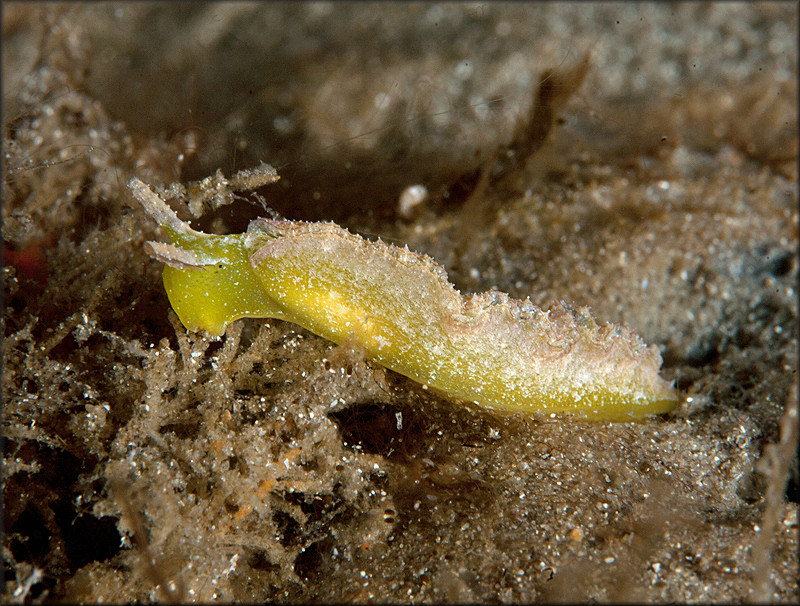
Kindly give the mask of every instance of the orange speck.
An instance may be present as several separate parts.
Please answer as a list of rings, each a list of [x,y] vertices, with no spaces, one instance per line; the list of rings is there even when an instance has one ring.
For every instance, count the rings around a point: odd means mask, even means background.
[[[259,499],[262,499],[268,495],[271,491],[275,484],[275,480],[264,480],[260,485],[256,493]]]
[[[584,531],[580,528],[576,527],[571,530],[568,534],[569,537],[572,541],[579,542],[583,539],[584,535]]]
[[[235,522],[241,522],[253,509],[252,505],[248,503],[240,507],[234,516]]]

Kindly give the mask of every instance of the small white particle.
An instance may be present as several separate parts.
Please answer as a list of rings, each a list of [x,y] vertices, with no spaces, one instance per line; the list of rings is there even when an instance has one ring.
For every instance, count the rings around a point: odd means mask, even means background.
[[[423,185],[417,184],[406,187],[401,194],[398,200],[398,213],[405,218],[409,218],[413,216],[415,209],[427,199],[428,195],[428,189]]]

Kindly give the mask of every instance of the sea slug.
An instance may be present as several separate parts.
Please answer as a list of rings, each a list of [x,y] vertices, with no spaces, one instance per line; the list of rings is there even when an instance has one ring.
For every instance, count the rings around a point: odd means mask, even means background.
[[[573,308],[561,303],[546,312],[529,301],[518,301],[499,291],[462,296],[448,281],[445,270],[429,257],[377,241],[368,241],[334,224],[261,219],[253,220],[244,234],[212,235],[192,230],[145,183],[134,177],[127,185],[151,217],[165,230],[172,243],[146,242],[147,254],[166,264],[162,277],[170,302],[186,329],[221,335],[227,324],[241,317],[275,318],[290,321],[334,342],[354,340],[383,365],[452,398],[471,401],[498,412],[570,412],[596,420],[631,420],[672,410],[677,404],[676,390],[659,375],[660,353],[627,327],[613,324],[597,325],[586,308]]]

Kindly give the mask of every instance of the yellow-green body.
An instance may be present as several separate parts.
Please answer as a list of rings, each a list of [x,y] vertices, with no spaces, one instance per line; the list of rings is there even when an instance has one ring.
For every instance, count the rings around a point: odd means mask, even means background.
[[[268,317],[291,321],[337,343],[352,339],[383,365],[454,398],[473,401],[492,410],[515,412],[574,412],[594,419],[629,420],[673,409],[677,403],[675,390],[658,375],[660,355],[628,328],[615,325],[597,326],[585,309],[573,310],[561,304],[548,311],[495,291],[463,297],[447,282],[445,271],[428,257],[379,242],[370,242],[335,225],[267,220],[253,221],[245,234],[218,237],[193,231],[162,209],[153,213],[169,235],[173,246],[151,243],[151,254],[165,262],[164,284],[172,306],[187,329],[222,334],[227,324],[241,317]]]
[[[201,240],[188,238],[167,230],[174,245],[198,252],[202,251],[223,261],[211,265],[178,269],[169,265],[164,266],[163,282],[171,304],[186,328],[193,331],[203,329],[214,335],[222,335],[228,323],[241,317],[269,317],[280,318],[280,311],[270,297],[266,295],[262,286],[249,262],[250,255],[244,245],[243,238],[239,236],[223,236],[205,235]]]

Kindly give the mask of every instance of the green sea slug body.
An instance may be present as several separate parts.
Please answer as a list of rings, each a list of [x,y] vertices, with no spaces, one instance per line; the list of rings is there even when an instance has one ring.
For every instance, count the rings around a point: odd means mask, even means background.
[[[490,409],[509,412],[571,412],[599,420],[630,420],[671,410],[677,405],[675,390],[659,376],[660,354],[627,327],[610,324],[598,327],[585,308],[573,309],[561,303],[548,311],[496,291],[463,296],[448,282],[445,270],[428,257],[378,241],[368,241],[332,223],[312,223],[259,219],[251,222],[245,234],[221,236],[194,231],[136,177],[128,183],[132,193],[169,236],[171,244],[147,242],[147,253],[165,263],[163,280],[171,304],[186,328],[221,335],[227,324],[241,317],[275,318],[294,322],[338,344],[352,338],[381,364],[456,399],[468,400]]]

